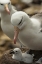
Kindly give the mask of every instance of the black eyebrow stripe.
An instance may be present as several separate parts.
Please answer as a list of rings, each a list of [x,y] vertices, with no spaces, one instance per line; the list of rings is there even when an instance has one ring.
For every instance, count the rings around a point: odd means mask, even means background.
[[[20,25],[23,19],[23,16],[22,18],[18,25]]]

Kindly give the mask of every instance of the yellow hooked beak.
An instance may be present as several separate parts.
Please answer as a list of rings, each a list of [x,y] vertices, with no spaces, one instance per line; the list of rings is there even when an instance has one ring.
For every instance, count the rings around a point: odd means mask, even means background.
[[[15,45],[18,37],[19,32],[19,28],[18,27],[14,27],[14,33],[15,31],[14,38],[14,43]]]
[[[9,7],[8,9],[8,4],[3,5],[5,6],[5,9],[8,14],[10,14]]]

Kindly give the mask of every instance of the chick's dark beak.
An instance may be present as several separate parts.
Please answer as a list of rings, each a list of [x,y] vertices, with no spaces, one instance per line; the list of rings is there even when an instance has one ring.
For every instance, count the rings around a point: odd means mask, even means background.
[[[11,52],[10,50],[10,54],[14,54],[16,53],[12,50]]]

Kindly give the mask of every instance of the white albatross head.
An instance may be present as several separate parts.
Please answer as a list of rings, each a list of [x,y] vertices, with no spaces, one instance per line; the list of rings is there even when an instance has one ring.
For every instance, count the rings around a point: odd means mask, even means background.
[[[6,11],[9,15],[10,13],[11,8],[11,4],[10,0],[0,0],[0,12],[5,12]]]
[[[13,14],[12,13],[11,20],[12,25],[13,24],[15,32],[14,39],[14,43],[16,43],[17,38],[19,31],[25,27],[27,23],[28,20],[29,22],[29,17],[26,13],[22,11],[19,11],[17,12]]]
[[[26,23],[27,19],[28,21],[28,16],[25,12],[21,11],[17,11],[19,12],[14,12],[16,13],[12,14],[11,19],[11,24],[12,22],[13,26],[16,26],[20,29],[22,29]]]

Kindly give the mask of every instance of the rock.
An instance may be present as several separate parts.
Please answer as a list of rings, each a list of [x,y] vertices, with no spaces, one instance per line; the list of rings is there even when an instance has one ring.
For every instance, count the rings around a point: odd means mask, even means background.
[[[1,13],[0,15],[0,31],[1,29]]]
[[[11,0],[11,1],[12,4],[16,4],[20,1],[18,0]]]
[[[0,60],[0,64],[20,64],[20,62],[16,60],[14,60],[11,58],[11,54],[9,52],[11,51],[6,52],[3,56],[2,56]]]
[[[34,14],[39,12],[42,11],[42,5],[31,5],[31,7],[23,9],[23,11],[30,15],[34,15]]]

